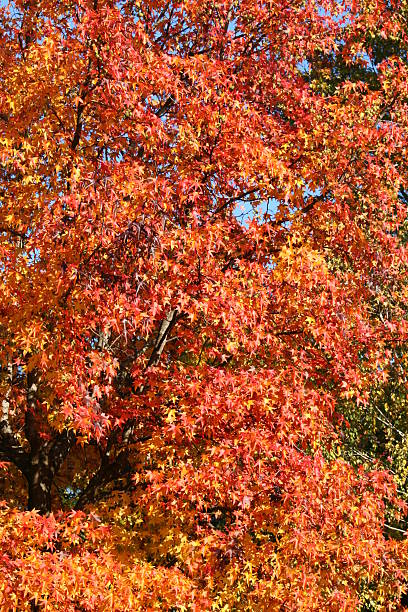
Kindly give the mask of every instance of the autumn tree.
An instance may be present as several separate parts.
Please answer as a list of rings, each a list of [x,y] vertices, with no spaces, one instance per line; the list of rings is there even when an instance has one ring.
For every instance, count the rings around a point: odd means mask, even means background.
[[[385,346],[390,356],[380,376],[372,379],[370,387],[369,398],[363,409],[353,398],[340,400],[336,406],[342,417],[339,421],[342,441],[342,454],[354,464],[382,466],[392,472],[401,496],[408,499],[408,448],[407,393],[407,356],[406,343],[391,337]],[[354,42],[360,50],[351,63],[339,50],[335,52],[318,49],[302,67],[302,73],[314,89],[329,98],[340,84],[346,79],[354,83],[363,83],[367,91],[375,92],[383,88],[384,70],[387,65],[389,71],[392,65],[407,68],[407,7],[402,3],[393,7],[399,26],[388,31],[377,27],[368,29],[358,28],[351,21],[346,27],[353,32]],[[406,279],[402,276],[397,281],[377,283],[371,302],[371,317],[392,323],[397,303],[400,311],[400,317],[407,318],[405,302],[399,298],[406,292]],[[381,116],[381,121],[392,129],[401,129],[401,113],[405,112],[406,96],[397,90],[389,98]],[[408,204],[405,157],[399,149],[390,153],[393,164],[398,168],[401,179],[397,196],[403,206]],[[407,219],[402,222],[395,217],[395,227],[390,229],[405,246],[408,242]],[[403,533],[406,525],[404,520],[398,527],[387,525],[388,529]],[[340,41],[339,49],[344,50],[346,38]],[[361,368],[364,376],[364,360],[361,360]]]
[[[394,538],[387,526],[401,525],[407,508],[391,472],[378,464],[356,465],[344,450],[341,428],[347,403],[364,413],[372,398],[373,384],[385,385],[393,367],[393,384],[405,385],[405,364],[394,365],[407,340],[407,247],[401,231],[407,219],[407,201],[400,195],[407,182],[407,64],[393,50],[375,64],[375,87],[365,77],[364,64],[382,40],[406,42],[404,7],[383,2],[298,1],[64,1],[11,2],[0,7],[0,236],[1,270],[0,319],[2,508],[0,513],[1,605],[3,610],[357,610],[368,598],[383,609],[398,609],[407,574],[406,537]]]

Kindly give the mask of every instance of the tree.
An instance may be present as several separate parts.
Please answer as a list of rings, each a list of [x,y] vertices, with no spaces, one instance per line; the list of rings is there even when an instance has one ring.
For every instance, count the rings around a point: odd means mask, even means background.
[[[355,465],[376,466],[391,471],[398,488],[398,494],[407,500],[408,429],[406,405],[407,397],[406,363],[407,355],[405,342],[396,342],[394,338],[385,346],[390,355],[388,363],[380,378],[373,378],[368,401],[363,410],[354,399],[340,401],[336,409],[343,415],[339,423],[342,442],[342,455]],[[364,87],[372,92],[380,91],[384,84],[384,68],[391,69],[400,67],[406,70],[407,60],[407,48],[406,7],[403,3],[392,6],[399,26],[390,30],[373,28],[356,30],[353,23],[348,24],[349,29],[354,31],[354,40],[360,53],[358,61],[350,62],[344,52],[349,43],[345,37],[340,44],[343,53],[318,50],[303,69],[303,74],[313,88],[328,96],[334,93],[339,85],[347,79],[355,83],[364,83]],[[371,316],[392,322],[397,303],[402,318],[407,318],[404,302],[398,297],[406,291],[404,278],[397,282],[379,284],[372,298]],[[401,103],[405,98],[398,89],[398,85],[383,111],[381,119],[393,129],[399,130],[404,125],[401,121]],[[398,197],[405,206],[408,202],[406,187],[406,162],[399,152],[389,154],[393,164],[398,168],[401,181],[399,186]],[[392,233],[396,233],[403,244],[407,245],[407,223],[396,220]],[[395,538],[404,533],[406,522],[387,526]]]
[[[5,610],[186,610],[355,610],[368,596],[384,609],[397,609],[407,573],[407,540],[390,537],[389,523],[399,524],[406,510],[391,473],[372,465],[357,467],[343,456],[339,421],[345,400],[365,411],[374,380],[384,383],[407,334],[407,249],[399,231],[408,216],[399,188],[406,184],[406,66],[392,55],[377,66],[376,88],[341,71],[335,86],[323,86],[333,58],[356,69],[370,45],[361,35],[372,32],[372,39],[404,36],[403,10],[385,3],[222,1],[43,2],[13,2],[0,9],[1,112],[0,116],[1,386],[0,456],[4,471],[0,532],[2,572],[1,606]],[[374,309],[389,294],[386,318]]]

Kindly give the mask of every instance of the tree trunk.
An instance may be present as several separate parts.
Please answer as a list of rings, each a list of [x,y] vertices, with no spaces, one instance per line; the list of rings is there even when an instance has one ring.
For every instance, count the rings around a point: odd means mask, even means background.
[[[38,456],[33,458],[30,468],[26,473],[26,477],[28,484],[28,510],[36,510],[41,514],[48,514],[51,510],[51,490],[53,478],[52,470],[50,468],[47,454],[42,456]]]
[[[61,467],[69,452],[75,439],[75,435],[71,432],[64,431],[58,434],[51,442],[45,443],[41,446],[34,447],[32,452],[28,455],[27,467],[23,472],[26,478],[28,486],[28,510],[36,510],[41,514],[46,514],[51,512],[51,491],[55,476]]]

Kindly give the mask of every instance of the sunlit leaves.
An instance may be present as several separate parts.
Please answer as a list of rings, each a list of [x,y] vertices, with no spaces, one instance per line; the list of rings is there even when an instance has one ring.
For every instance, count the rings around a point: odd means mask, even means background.
[[[393,449],[401,467],[395,480],[379,463],[356,466],[340,428],[350,404],[353,417],[369,413],[374,381],[382,390],[407,335],[407,250],[401,231],[406,220],[406,202],[401,194],[406,181],[406,65],[388,56],[363,83],[360,79],[385,36],[402,42],[403,15],[382,4],[323,2],[160,2],[16,2],[0,9],[0,255],[0,389],[1,395],[0,460],[15,488],[0,487],[7,503],[0,516],[3,609],[170,610],[354,610],[369,596],[391,609],[398,602],[407,570],[406,540],[390,538],[389,519],[402,526],[405,509],[396,491],[406,473],[404,444]],[[395,385],[404,385],[406,364],[402,360]]]

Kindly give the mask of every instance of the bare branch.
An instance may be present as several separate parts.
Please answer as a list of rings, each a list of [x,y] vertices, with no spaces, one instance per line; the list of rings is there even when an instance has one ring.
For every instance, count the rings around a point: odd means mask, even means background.
[[[147,369],[154,365],[157,365],[169,335],[174,326],[176,322],[178,317],[178,313],[177,309],[172,309],[167,315],[165,319],[161,323],[156,339],[155,343],[146,368]]]

